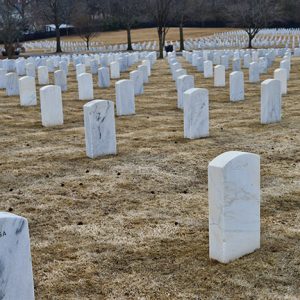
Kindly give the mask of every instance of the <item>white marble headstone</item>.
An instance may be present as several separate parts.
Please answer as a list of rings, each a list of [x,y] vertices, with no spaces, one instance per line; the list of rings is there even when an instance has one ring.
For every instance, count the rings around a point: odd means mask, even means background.
[[[34,78],[36,77],[35,66],[33,63],[27,63],[26,66],[26,75]]]
[[[259,64],[256,62],[252,62],[251,64],[250,62],[249,71],[249,82],[252,83],[256,83],[260,81],[260,75]]]
[[[116,83],[116,103],[117,115],[120,116],[127,115],[131,115],[135,114],[135,105],[134,86],[134,82],[131,80],[121,80],[117,82]]]
[[[144,84],[148,83],[149,82],[148,73],[148,67],[145,65],[140,65],[139,67],[138,65],[138,70],[143,73],[143,80]]]
[[[208,60],[206,61],[204,61],[204,78],[212,78],[213,76],[213,65],[212,61]]]
[[[38,84],[41,85],[47,85],[49,84],[49,80],[48,67],[46,66],[41,66],[39,67],[38,68]]]
[[[87,73],[83,73],[78,76],[78,84],[79,100],[93,100],[94,96],[93,85],[93,81],[92,74]]]
[[[143,78],[143,73],[137,70],[130,72],[130,81],[131,79],[134,83],[134,91],[136,96],[144,93]]]
[[[34,287],[31,256],[30,245],[30,238],[29,234],[28,221],[24,218],[10,213],[0,212],[0,299],[7,300],[34,300]]]
[[[286,95],[287,93],[287,70],[285,69],[279,69],[281,68],[274,70],[274,79],[280,80],[281,84],[281,91],[282,95]]]
[[[63,71],[65,71],[63,72],[67,75],[65,76],[68,76],[69,69],[68,68],[68,63],[65,61],[61,61],[59,64],[59,69]]]
[[[148,60],[144,60],[143,59],[142,64],[147,66],[148,74],[148,76],[151,76],[151,64],[150,60],[146,59]]]
[[[40,101],[41,109],[42,125],[45,127],[49,127],[54,126],[63,125],[63,111],[62,100],[61,89],[59,86],[49,85],[51,86],[46,86],[41,88],[40,91]]]
[[[291,68],[289,60],[285,59],[286,60],[282,60],[280,63],[280,67],[281,69],[285,69],[287,72],[287,79],[291,78],[290,77],[290,70]]]
[[[244,76],[242,71],[235,71],[237,72],[232,72],[230,75],[230,101],[237,102],[235,101],[240,101],[244,100]]]
[[[206,89],[193,88],[184,92],[184,99],[183,103],[184,107],[184,137],[190,139],[196,139],[209,136],[209,97],[208,90]]]
[[[85,128],[86,150],[87,156],[91,158],[95,158],[101,156],[109,155],[113,155],[117,154],[116,137],[115,121],[114,110],[114,104],[112,101],[104,100],[94,100],[84,105],[84,122]]]
[[[76,67],[76,77],[78,81],[78,77],[82,74],[86,72],[86,68],[85,64],[77,64]]]
[[[110,81],[109,68],[105,67],[103,67],[98,69],[98,86],[101,88],[109,88],[110,86]]]
[[[120,77],[120,65],[118,61],[114,61],[116,62],[112,62],[110,65],[111,78],[114,79],[119,79]]]
[[[66,92],[68,90],[67,85],[67,77],[63,70],[58,70],[54,72],[54,79],[55,85],[60,86],[62,92]]]
[[[2,68],[0,68],[0,89],[5,89],[6,87],[6,70]]]
[[[177,96],[178,94],[177,103],[177,107],[181,109],[185,108],[184,107],[183,102],[184,101],[183,98],[184,92],[190,89],[194,88],[194,76],[190,75],[183,75],[177,78]]]
[[[19,95],[19,88],[18,75],[15,73],[7,73],[6,76],[6,95],[9,96],[15,96]]]
[[[218,65],[214,67],[214,87],[224,87],[225,85],[225,66],[221,65]]]
[[[233,151],[222,154],[209,163],[208,172],[209,221],[209,257],[222,263],[228,263],[245,255],[251,253],[260,248],[260,157],[255,154]]]
[[[26,63],[25,59],[20,60],[16,61],[16,73],[20,76],[25,76],[26,74],[26,69],[25,65]]]
[[[34,78],[29,76],[26,76],[19,79],[20,102],[20,105],[23,106],[32,106],[37,105],[36,87]]]
[[[198,57],[196,61],[197,65],[196,64],[197,70],[197,71],[202,72],[204,71],[204,64],[203,57]]]
[[[233,72],[237,71],[241,71],[241,62],[239,58],[235,58],[237,59],[233,59],[232,64],[232,66]]]
[[[96,74],[98,73],[98,67],[99,69],[98,62],[96,59],[92,59],[90,62],[90,66],[91,74],[95,75]]]
[[[177,81],[179,77],[183,75],[187,75],[187,71],[184,69],[179,69],[175,71],[175,75],[174,77],[175,79],[176,85],[177,87]]]
[[[225,70],[228,70],[229,68],[229,56],[227,55],[222,55],[221,58],[221,66],[222,64],[225,68]]]
[[[267,124],[279,122],[281,121],[281,102],[282,98],[281,93],[281,83],[279,80],[273,79],[269,79],[262,82],[261,87],[261,123],[263,124]]]

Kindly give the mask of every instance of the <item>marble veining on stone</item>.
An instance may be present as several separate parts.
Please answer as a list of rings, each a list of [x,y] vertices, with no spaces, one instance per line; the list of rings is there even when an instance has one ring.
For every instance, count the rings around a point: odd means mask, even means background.
[[[26,219],[10,213],[0,212],[0,300],[34,300],[34,288],[31,256],[28,223]]]
[[[86,150],[87,156],[91,158],[95,158],[101,156],[109,155],[113,155],[117,154],[116,137],[115,121],[114,110],[114,104],[112,101],[104,100],[94,100],[84,105],[84,120],[85,130]]]
[[[210,258],[217,260],[223,263],[227,263],[252,252],[260,248],[260,157],[255,154],[233,151],[222,154],[209,163],[208,172],[209,213],[209,252]]]

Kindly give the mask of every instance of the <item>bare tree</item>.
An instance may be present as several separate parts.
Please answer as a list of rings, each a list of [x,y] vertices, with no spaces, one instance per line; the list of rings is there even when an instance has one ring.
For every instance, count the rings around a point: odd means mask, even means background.
[[[150,15],[155,22],[156,24],[159,42],[159,58],[163,58],[163,54],[166,38],[169,28],[169,23],[172,9],[172,5],[174,2],[174,0],[148,0],[147,5],[148,10]]]
[[[72,19],[72,24],[76,27],[77,31],[81,38],[85,41],[87,49],[88,51],[90,48],[90,43],[93,38],[97,35],[97,30],[99,30],[99,26],[97,26],[99,19],[100,8],[101,8],[99,0],[78,0],[72,14],[71,21]]]
[[[199,19],[204,13],[206,0],[175,0],[174,6],[173,10],[172,15],[174,15],[179,25],[180,45],[180,51],[184,51],[184,26],[186,21],[189,20],[189,21]]]
[[[74,1],[70,0],[36,0],[36,6],[35,4],[36,12],[36,16],[42,18],[43,22],[45,20],[50,23],[55,25],[56,37],[56,52],[62,52],[61,46],[61,42],[60,29],[61,25],[67,22],[70,18],[74,3]]]
[[[30,25],[31,22],[32,24],[32,15],[31,13],[33,1],[31,0],[7,0],[7,1],[12,8],[14,9],[14,13],[17,14],[21,22],[22,27],[23,31],[27,31],[29,29]]]
[[[259,32],[262,29],[269,26],[276,21],[280,19],[282,12],[281,7],[278,1],[272,0],[245,0],[243,1],[234,1],[228,6],[227,11],[227,17],[230,24],[236,27],[241,28],[248,34],[249,40],[248,47],[252,49],[252,42],[255,37]]]
[[[8,57],[11,58],[14,54],[16,46],[17,39],[22,35],[22,19],[14,7],[8,0],[2,0],[0,3],[0,40],[3,42],[5,51]]]
[[[133,50],[132,45],[131,31],[132,27],[135,23],[141,12],[140,5],[141,4],[139,0],[125,0],[127,1],[119,0],[112,0],[111,3],[111,13],[118,21],[120,25],[126,29],[127,35],[127,42],[128,46],[126,50],[131,51]]]

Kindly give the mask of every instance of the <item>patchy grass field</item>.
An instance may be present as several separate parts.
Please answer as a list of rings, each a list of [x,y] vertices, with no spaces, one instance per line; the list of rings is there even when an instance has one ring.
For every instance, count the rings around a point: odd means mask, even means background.
[[[117,118],[118,156],[89,160],[85,154],[82,101],[78,100],[74,69],[69,80],[69,92],[63,95],[65,126],[48,129],[41,127],[39,106],[30,108],[20,108],[18,97],[6,97],[4,91],[0,90],[1,170],[0,186],[1,198],[0,211],[10,211],[29,219],[36,295],[36,299],[279,299],[300,299],[300,206],[299,165],[300,89],[299,78],[300,60],[294,58],[288,96],[283,98],[283,119],[280,124],[260,125],[260,84],[246,84],[246,101],[239,103],[229,103],[228,73],[226,88],[213,88],[213,79],[205,79],[190,66],[182,61],[189,74],[195,75],[196,86],[209,88],[210,95],[210,138],[192,141],[183,139],[183,113],[176,108],[176,89],[165,61],[158,61],[143,96],[136,97],[136,116]],[[208,163],[219,154],[230,150],[239,150],[261,154],[262,198],[261,208],[262,240],[261,249],[228,265],[224,265],[208,260],[208,224],[207,169]],[[108,90],[97,88],[95,79],[95,98],[115,100],[114,85]],[[277,60],[272,70],[261,79],[270,78],[275,67],[280,66]],[[122,78],[130,77],[127,72]]]

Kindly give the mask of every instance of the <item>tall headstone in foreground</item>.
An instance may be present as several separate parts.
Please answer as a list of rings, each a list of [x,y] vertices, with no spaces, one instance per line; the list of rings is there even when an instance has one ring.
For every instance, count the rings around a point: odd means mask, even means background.
[[[243,72],[239,71],[235,71],[237,72],[232,72],[230,75],[230,101],[237,102],[235,101],[240,101],[244,100],[244,77]]]
[[[94,100],[84,105],[84,120],[85,128],[86,150],[87,156],[91,158],[95,158],[101,156],[109,155],[113,155],[117,154],[116,137],[115,121],[114,110],[114,104],[112,101],[104,100]]]
[[[94,98],[93,85],[93,81],[92,74],[87,73],[83,73],[78,76],[78,86],[79,96],[79,100],[91,100]]]
[[[0,299],[7,300],[23,299],[30,300],[34,300],[34,287],[31,256],[29,231],[28,224],[26,219],[10,213],[0,212]]]
[[[20,105],[23,106],[32,106],[37,105],[36,89],[35,80],[34,78],[29,76],[26,76],[19,79],[20,102]]]
[[[255,154],[233,151],[222,154],[209,163],[208,172],[209,221],[209,257],[222,263],[228,263],[245,255],[251,253],[260,248],[260,157]]]
[[[281,102],[282,98],[281,93],[281,83],[279,80],[273,79],[269,79],[262,82],[261,87],[261,123],[263,124],[267,124],[279,122],[281,121]]]
[[[40,101],[41,109],[42,125],[45,127],[49,127],[54,126],[63,125],[63,110],[62,101],[61,88],[58,86],[49,85],[51,86],[46,86],[40,89]]]
[[[118,116],[127,115],[131,115],[135,114],[135,103],[134,88],[134,84],[132,80],[121,80],[117,82],[116,83],[116,104],[117,114]]]
[[[184,107],[184,137],[190,139],[195,139],[203,137],[207,137],[209,134],[209,101],[208,90],[206,89],[193,88],[184,92],[184,99],[183,103]]]

